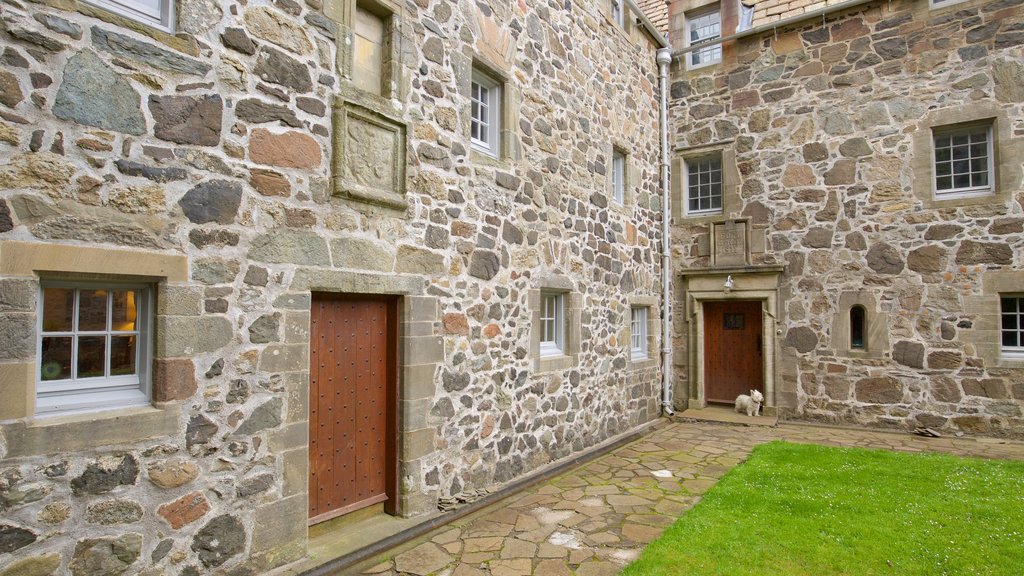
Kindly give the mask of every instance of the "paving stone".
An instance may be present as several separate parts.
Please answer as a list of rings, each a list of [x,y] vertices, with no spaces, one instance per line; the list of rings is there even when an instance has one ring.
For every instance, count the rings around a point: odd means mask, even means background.
[[[452,557],[435,544],[429,542],[420,545],[400,555],[395,558],[395,567],[399,572],[413,574],[417,576],[427,576],[443,569],[452,562]]]

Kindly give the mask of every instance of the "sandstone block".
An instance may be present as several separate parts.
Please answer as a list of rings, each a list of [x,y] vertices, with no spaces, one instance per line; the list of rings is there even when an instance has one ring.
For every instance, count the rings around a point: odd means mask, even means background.
[[[126,454],[121,456],[104,456],[97,461],[89,464],[83,473],[71,481],[72,492],[75,496],[86,494],[96,495],[106,493],[122,485],[130,486],[134,485],[139,471],[138,462],[132,455]]]
[[[153,397],[156,402],[165,402],[187,400],[195,394],[197,387],[195,376],[195,368],[191,359],[185,358],[168,359],[164,358],[156,358],[153,364]]]
[[[313,86],[311,76],[306,65],[293,58],[288,56],[282,52],[269,47],[264,47],[259,52],[253,73],[265,81],[287,87],[302,93],[310,92]]]
[[[287,197],[291,196],[291,188],[289,180],[283,175],[275,171],[255,168],[250,170],[250,183],[261,195]]]
[[[150,95],[149,100],[149,108],[155,122],[154,131],[155,136],[161,139],[181,144],[189,144],[205,146],[217,146],[220,142],[223,117],[223,101],[219,95],[194,96],[162,96]]]
[[[409,245],[400,245],[396,257],[395,272],[400,273],[431,275],[443,274],[446,270],[443,255],[435,252]]]
[[[86,521],[93,524],[110,525],[133,523],[139,521],[143,515],[143,508],[139,503],[129,500],[111,500],[90,505],[86,512]]]
[[[249,154],[252,161],[257,163],[292,168],[312,168],[319,167],[322,161],[322,153],[319,144],[311,137],[300,132],[291,131],[280,134],[275,134],[265,129],[260,128],[252,131],[249,143]]]
[[[248,255],[249,259],[261,262],[274,263],[286,263],[298,265],[311,265],[330,266],[330,257],[326,241],[315,233],[292,231],[279,231],[273,233],[257,236],[251,243]]]
[[[158,47],[146,42],[138,40],[132,37],[102,29],[94,25],[90,30],[93,44],[99,49],[117,56],[121,56],[141,62],[148,66],[165,71],[203,76],[212,69],[210,65]]]
[[[940,246],[932,245],[915,249],[908,254],[907,261],[907,267],[911,270],[921,273],[936,273],[941,272],[947,268],[947,251]]]
[[[221,35],[222,44],[226,47],[246,55],[253,55],[256,51],[255,45],[243,29],[239,28],[226,28]]]
[[[857,381],[855,384],[855,395],[857,400],[865,403],[888,404],[901,402],[903,398],[903,387],[901,382],[897,379],[891,376],[884,376],[880,377],[866,378]]]
[[[799,353],[806,353],[815,349],[818,344],[818,335],[814,330],[806,326],[801,326],[789,329],[783,345],[795,348]]]
[[[143,537],[139,534],[127,534],[116,538],[109,538],[87,539],[81,540],[76,544],[73,556],[69,566],[72,576],[102,576],[124,574],[140,556]]]
[[[873,245],[867,253],[866,260],[868,267],[877,273],[882,274],[898,274],[903,271],[905,265],[900,252],[894,247],[886,243],[882,242]]]
[[[331,251],[334,268],[343,268],[389,272],[393,270],[396,256],[389,250],[387,246],[367,239],[355,237],[337,238],[331,241]]]
[[[997,264],[1008,265],[1012,263],[1013,251],[1007,243],[984,242],[969,240],[964,240],[958,249],[955,260],[957,264],[965,265],[988,264]]]
[[[241,203],[242,185],[236,182],[224,180],[208,180],[196,186],[187,192],[181,199],[179,203],[186,217],[195,224],[214,222],[221,224],[228,224],[233,223]]]
[[[160,506],[156,513],[170,524],[171,528],[176,530],[205,516],[211,508],[209,503],[201,492],[193,492],[174,501]]]
[[[270,42],[297,54],[306,55],[312,53],[313,47],[305,33],[301,24],[268,7],[259,7],[246,10],[245,19],[246,25],[250,33],[257,37]]]
[[[17,76],[12,73],[5,70],[0,70],[0,103],[12,109],[23,100],[24,96]]]
[[[1005,381],[997,378],[989,378],[985,379],[963,379],[962,384],[965,395],[982,397],[1000,400],[1006,400],[1010,398]]]
[[[925,349],[923,344],[910,341],[900,341],[895,344],[893,348],[893,359],[897,362],[908,367],[919,368],[923,368],[924,364],[924,355]]]
[[[149,480],[158,487],[167,489],[180,487],[191,482],[197,478],[199,474],[199,469],[194,463],[177,459],[173,459],[154,463],[149,465],[147,469]]]
[[[956,369],[963,365],[963,355],[959,352],[942,350],[929,353],[927,359],[929,369]]]
[[[40,556],[35,556],[18,560],[11,563],[0,571],[0,576],[51,576],[56,573],[60,565],[61,559],[59,554],[54,553]]]

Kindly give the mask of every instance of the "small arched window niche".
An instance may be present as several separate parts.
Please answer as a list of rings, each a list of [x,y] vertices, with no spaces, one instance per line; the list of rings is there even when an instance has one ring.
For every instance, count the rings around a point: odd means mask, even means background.
[[[836,355],[843,357],[874,358],[882,358],[889,347],[888,324],[888,314],[878,309],[877,298],[871,291],[848,291],[840,293],[838,305],[835,309],[832,337],[832,342]]]
[[[861,305],[855,305],[850,308],[849,314],[850,344],[850,349],[855,350],[863,350],[867,349],[866,321],[866,315],[865,308]]]

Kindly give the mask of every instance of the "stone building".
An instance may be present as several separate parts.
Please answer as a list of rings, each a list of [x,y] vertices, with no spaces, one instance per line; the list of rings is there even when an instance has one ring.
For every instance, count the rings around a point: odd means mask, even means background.
[[[621,2],[293,0],[3,0],[0,4],[0,448],[0,574],[253,574],[304,558],[309,525],[367,505],[398,516],[422,517],[635,429],[659,417],[661,222],[657,31]]]
[[[663,18],[676,53],[671,88],[673,255],[676,406],[732,398],[751,382],[763,382],[768,408],[788,418],[1002,435],[1024,432],[1024,357],[1021,306],[1024,301],[1024,11],[1019,0],[965,1],[822,2],[769,0],[752,6],[692,0],[650,4]]]
[[[1020,0],[766,1],[754,3],[646,0],[641,15],[631,0],[501,1],[395,0],[0,0],[0,570],[7,574],[253,574],[304,559],[311,525],[359,509],[418,519],[592,449],[658,418],[665,374],[674,382],[675,409],[703,406],[755,386],[766,393],[766,411],[785,417],[998,434],[1024,433],[1024,275],[1023,264],[1024,12]],[[672,370],[662,362],[662,207],[658,50],[665,40],[675,47],[670,99]]]

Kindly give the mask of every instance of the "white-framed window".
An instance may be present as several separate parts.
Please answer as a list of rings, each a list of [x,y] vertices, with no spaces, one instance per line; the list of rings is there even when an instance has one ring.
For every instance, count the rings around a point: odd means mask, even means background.
[[[85,2],[127,18],[140,22],[154,28],[170,33],[174,31],[175,21],[175,0],[82,0]]]
[[[929,8],[934,9],[943,8],[948,6],[962,3],[968,0],[929,0]]]
[[[626,157],[625,153],[617,149],[613,149],[611,170],[612,178],[612,199],[616,204],[623,205],[625,201],[626,161]]]
[[[146,405],[150,403],[150,383],[152,288],[143,285],[58,282],[43,282],[41,286],[38,320],[36,414],[56,413]]]
[[[1002,295],[1000,299],[1001,333],[1001,349],[1003,357],[1018,358],[1024,358],[1024,293],[1014,295]]]
[[[500,140],[501,84],[489,76],[478,70],[474,70],[471,85],[471,143],[474,148],[482,152],[495,157],[500,156]]]
[[[631,307],[631,360],[643,360],[649,358],[648,343],[648,323],[649,307]]]
[[[688,46],[707,45],[689,52],[686,61],[688,68],[697,68],[721,62],[722,52],[720,43],[711,43],[716,39],[721,38],[721,24],[720,11],[718,5],[714,5],[713,7],[686,15],[686,37]]]
[[[722,212],[722,158],[720,154],[687,159],[684,163],[685,169],[684,179],[685,193],[685,207],[687,215],[698,215],[718,213]]]
[[[934,192],[936,197],[964,197],[989,194],[993,192],[994,175],[992,125],[988,123],[956,127],[938,127],[933,129],[933,150]]]
[[[611,15],[614,22],[620,26],[625,26],[625,11],[624,0],[610,0],[611,4]]]
[[[542,292],[541,298],[540,331],[540,353],[541,357],[566,355],[565,334],[565,293],[556,293]]]

